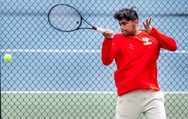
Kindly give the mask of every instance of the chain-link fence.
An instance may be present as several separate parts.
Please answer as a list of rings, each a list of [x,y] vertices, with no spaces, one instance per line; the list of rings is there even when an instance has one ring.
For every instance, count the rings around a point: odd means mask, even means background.
[[[188,4],[187,0],[98,0],[1,0],[0,12],[1,34],[0,47],[1,63],[1,115],[3,119],[51,119],[109,119],[113,119],[115,114],[116,99],[117,97],[113,77],[113,73],[116,68],[114,63],[107,67],[101,64],[101,46],[103,41],[103,37],[100,33],[90,30],[80,30],[68,33],[56,30],[49,25],[47,15],[50,8],[56,4],[61,3],[72,5],[79,11],[89,23],[102,27],[111,29],[117,33],[119,32],[118,22],[113,18],[113,14],[118,10],[124,7],[134,7],[138,13],[140,22],[139,27],[143,27],[141,21],[148,17],[152,16],[152,21],[151,25],[168,35],[174,38],[177,42],[178,50],[172,53],[162,49],[158,62],[159,75],[158,78],[161,90],[165,92],[165,106],[168,119],[188,119],[188,60],[188,38]],[[10,53],[12,56],[12,60],[6,63],[3,59],[4,53]],[[142,116],[141,118],[146,118]]]

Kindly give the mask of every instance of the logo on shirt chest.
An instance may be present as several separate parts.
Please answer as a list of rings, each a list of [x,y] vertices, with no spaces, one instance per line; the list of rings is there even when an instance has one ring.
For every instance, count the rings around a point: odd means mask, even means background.
[[[149,41],[151,39],[147,37],[143,37],[142,40],[144,45],[151,45],[153,43]]]

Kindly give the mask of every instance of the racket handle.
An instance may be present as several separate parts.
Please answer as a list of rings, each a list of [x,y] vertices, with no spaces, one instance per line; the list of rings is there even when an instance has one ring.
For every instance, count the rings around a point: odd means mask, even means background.
[[[106,31],[105,30],[105,29],[98,27],[94,27],[94,30],[96,30],[100,32]]]
[[[98,27],[93,27],[93,29],[98,31],[101,32],[105,31],[105,29]],[[113,34],[111,37],[111,40],[114,36]]]

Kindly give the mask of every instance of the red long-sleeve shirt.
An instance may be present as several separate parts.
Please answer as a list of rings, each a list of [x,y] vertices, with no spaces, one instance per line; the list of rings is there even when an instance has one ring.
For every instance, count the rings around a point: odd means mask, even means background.
[[[117,67],[117,69],[114,74],[114,78],[117,89],[117,93],[119,96],[134,90],[144,89],[149,90],[160,90],[159,85],[158,87],[157,72],[157,60],[160,52],[160,48],[163,48],[172,51],[174,51],[178,48],[174,39],[167,36],[160,32],[156,29],[152,28],[151,32],[148,34],[143,31],[139,34],[135,36],[125,36],[122,34],[116,34],[112,40],[109,40],[105,38],[104,39],[102,47],[102,61],[104,65],[108,65],[112,63],[114,59]]]

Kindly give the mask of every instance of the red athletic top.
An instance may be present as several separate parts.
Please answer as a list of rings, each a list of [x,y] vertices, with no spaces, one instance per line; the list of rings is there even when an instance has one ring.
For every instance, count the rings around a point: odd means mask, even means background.
[[[172,51],[176,51],[177,47],[175,40],[165,35],[154,28],[152,28],[151,32],[148,34],[143,31],[139,34],[135,36],[125,36],[122,34],[116,34],[112,40],[109,40],[105,38],[102,47],[102,61],[104,65],[108,65],[112,63],[114,59],[117,67],[117,69],[114,74],[114,78],[117,89],[117,92],[118,96],[122,95],[128,92],[135,90],[143,89],[150,90],[160,90],[157,79],[157,60],[160,52],[160,48],[163,48]]]

